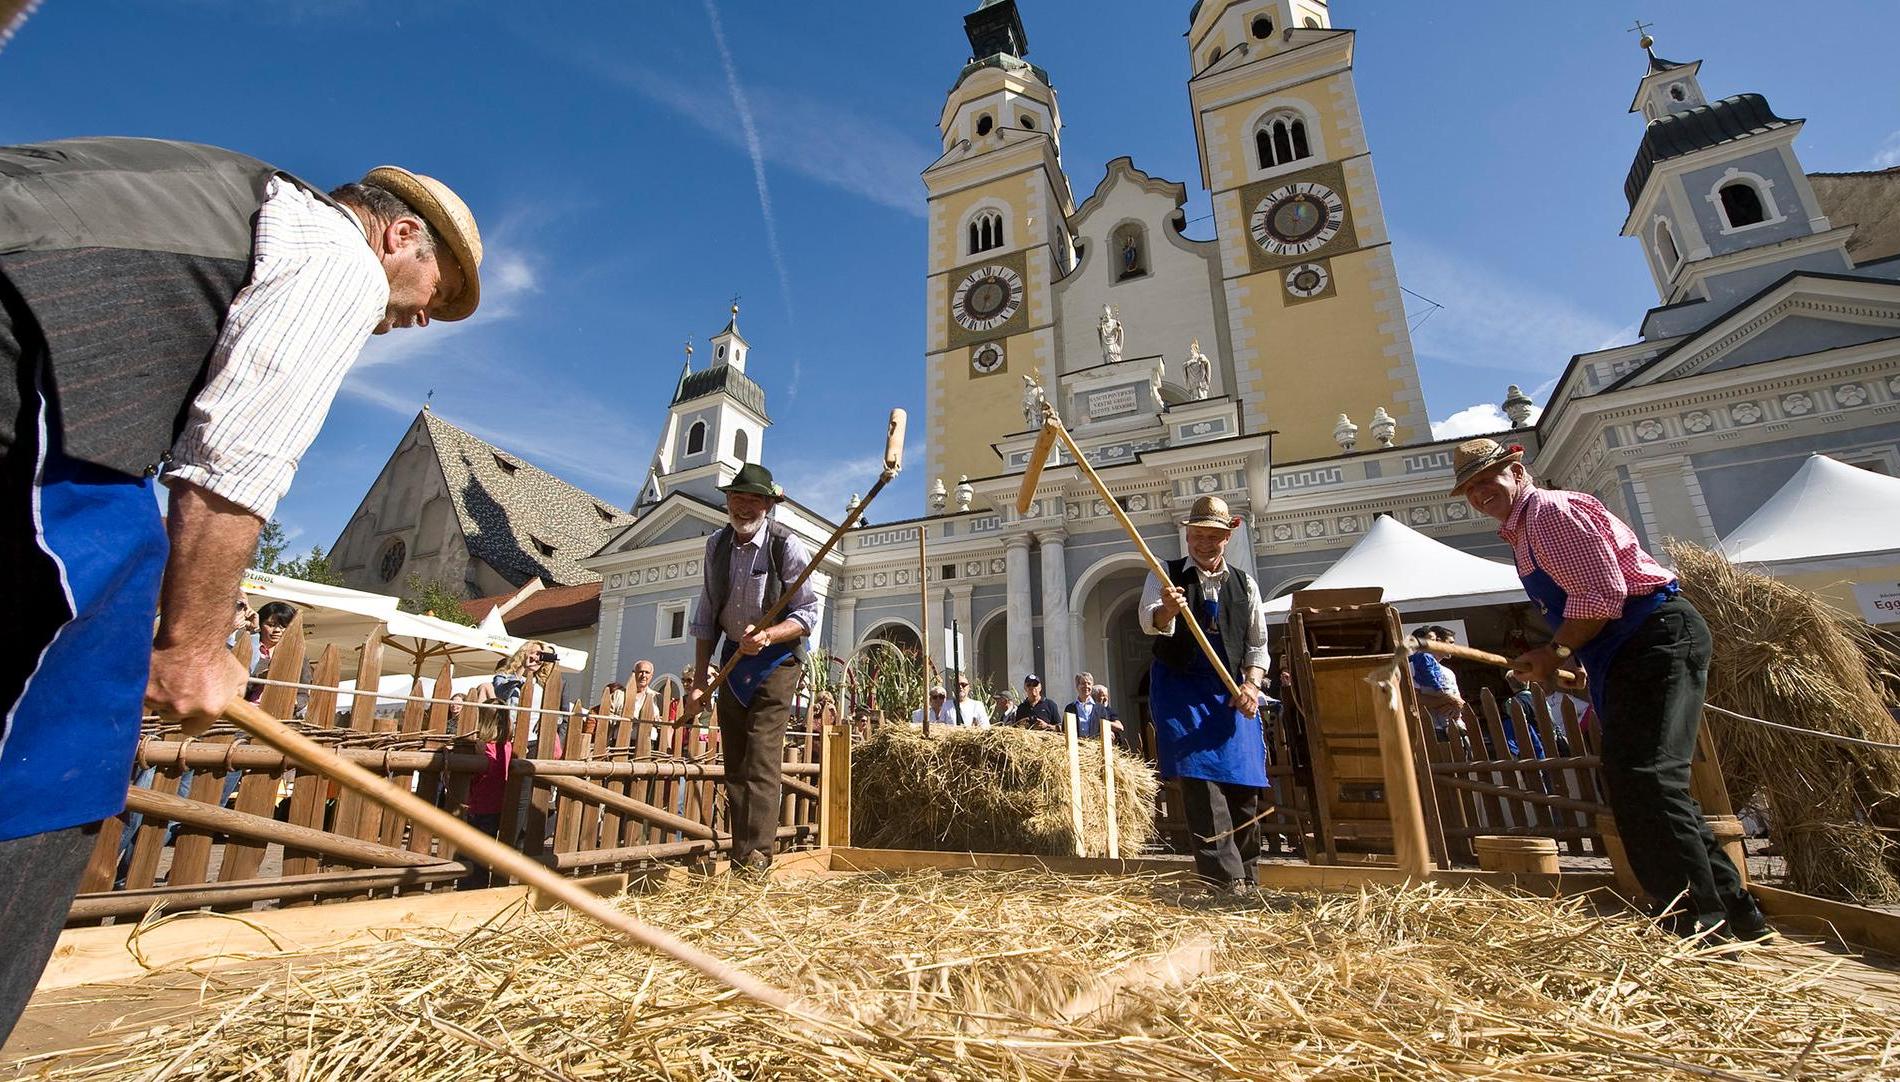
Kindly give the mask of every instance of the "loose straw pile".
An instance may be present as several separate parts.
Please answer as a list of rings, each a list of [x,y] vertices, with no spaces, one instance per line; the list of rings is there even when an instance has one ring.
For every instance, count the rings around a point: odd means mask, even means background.
[[[1173,882],[1138,878],[1066,879],[1027,873],[840,875],[768,883],[722,878],[621,900],[631,911],[865,1026],[863,1040],[842,1040],[735,997],[694,974],[609,938],[575,915],[554,909],[461,936],[421,928],[354,956],[294,959],[259,982],[213,988],[204,1009],[151,1032],[100,1035],[87,1057],[29,1062],[22,1069],[52,1079],[450,1079],[911,1078],[1685,1079],[1892,1078],[1900,1068],[1892,1009],[1857,1000],[1843,960],[1772,944],[1729,958],[1661,934],[1633,916],[1599,916],[1586,901],[1509,896],[1478,887],[1208,900]]]
[[[1718,553],[1676,541],[1668,549],[1686,595],[1708,620],[1715,644],[1707,698],[1711,704],[1797,728],[1900,744],[1900,726],[1890,714],[1875,672],[1877,663],[1868,625],[1835,612],[1810,593],[1731,564]],[[1882,828],[1900,827],[1900,752],[1845,745],[1725,717],[1713,711],[1708,716],[1732,799],[1739,803],[1764,799],[1772,837],[1785,855],[1794,890],[1874,904],[1900,900],[1900,851]]]
[[[917,728],[890,724],[853,749],[852,795],[853,841],[867,847],[1075,856],[1079,852],[1070,803],[1071,787],[1065,736],[1000,725],[984,729],[940,728],[927,740]],[[1153,800],[1159,784],[1152,766],[1117,750],[1114,755],[1119,856],[1136,857],[1155,834]],[[1081,748],[1082,855],[1107,856],[1107,799],[1100,740],[1085,740]]]

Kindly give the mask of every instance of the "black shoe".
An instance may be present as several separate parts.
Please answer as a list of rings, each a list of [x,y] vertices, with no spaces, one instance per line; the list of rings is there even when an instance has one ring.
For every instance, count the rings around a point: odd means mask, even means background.
[[[1728,906],[1722,931],[1734,939],[1749,942],[1761,942],[1778,934],[1752,898],[1745,896]]]

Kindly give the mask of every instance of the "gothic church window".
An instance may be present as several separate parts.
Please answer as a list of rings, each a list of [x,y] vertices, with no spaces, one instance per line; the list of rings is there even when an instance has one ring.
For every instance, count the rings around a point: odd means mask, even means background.
[[[1255,133],[1256,147],[1260,169],[1270,169],[1312,156],[1304,119],[1291,114],[1279,113],[1267,118]]]
[[[1723,186],[1718,193],[1723,211],[1730,229],[1762,223],[1768,218],[1760,195],[1754,186],[1744,181],[1736,181]]]
[[[690,455],[702,453],[705,449],[706,443],[707,427],[704,421],[696,421],[688,431],[685,454]]]
[[[985,212],[972,219],[968,227],[968,253],[973,254],[1004,246],[1003,218],[999,212]]]

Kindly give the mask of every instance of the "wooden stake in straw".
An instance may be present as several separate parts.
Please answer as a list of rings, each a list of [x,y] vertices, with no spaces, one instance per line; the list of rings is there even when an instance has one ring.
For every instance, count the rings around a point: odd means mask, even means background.
[[[920,521],[918,528],[918,551],[919,555],[918,578],[920,597],[920,633],[921,637],[923,689],[922,731],[925,738],[929,737],[932,723],[930,697],[930,690],[932,686],[932,656],[930,634],[930,616],[927,556],[926,525]]]
[[[1078,470],[1088,478],[1134,545],[1153,575],[1165,586],[1170,582],[1166,568],[1153,554],[1130,519],[1064,427],[1050,405],[1046,401],[1043,405],[1045,423],[1034,449],[1018,495],[1017,508],[1019,514],[1025,513],[1033,502],[1036,489],[1050,445],[1059,441],[1067,450]],[[1219,673],[1233,701],[1239,701],[1240,690],[1224,659],[1216,654],[1194,614],[1181,614],[1194,639],[1214,670]]]
[[[1069,782],[1069,800],[1076,857],[1087,856],[1084,832],[1084,821],[1082,807],[1082,778],[1079,753],[1078,720],[1074,711],[1065,711],[1064,716]]]
[[[792,1014],[838,1025],[813,1011],[796,1005],[788,993],[623,912],[554,871],[358,765],[335,756],[304,735],[241,698],[225,706],[223,716],[304,767],[325,776],[396,814],[405,816],[455,847],[457,852],[540,891],[640,945],[664,955],[757,1002]]]
[[[1106,810],[1106,825],[1107,855],[1110,859],[1120,856],[1115,775],[1115,760],[1112,736],[1109,723],[1101,707],[1096,712],[1103,758]]]
[[[803,572],[785,588],[776,604],[759,618],[755,626],[761,628],[773,625],[793,598],[845,534],[853,527],[877,495],[901,471],[901,459],[906,426],[906,412],[899,407],[890,412],[887,428],[887,441],[884,456],[884,469],[861,503],[853,509],[811,558]],[[711,696],[725,681],[744,655],[735,651],[731,659],[725,663],[705,690],[705,702],[710,703]]]

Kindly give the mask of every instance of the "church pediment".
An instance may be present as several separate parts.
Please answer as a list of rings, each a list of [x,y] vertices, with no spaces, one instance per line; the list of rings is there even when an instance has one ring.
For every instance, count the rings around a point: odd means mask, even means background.
[[[707,535],[725,524],[726,516],[724,511],[685,494],[674,492],[647,511],[636,521],[602,547],[599,554],[627,552]]]
[[[1800,273],[1787,277],[1619,381],[1611,390],[1671,381],[1703,373],[1760,364],[1900,336],[1900,282]]]
[[[1153,177],[1134,166],[1131,156],[1121,156],[1107,163],[1105,175],[1094,191],[1077,209],[1070,221],[1077,232],[1081,232],[1093,211],[1102,205],[1116,188],[1126,185],[1156,199],[1157,207],[1156,221],[1162,220],[1187,201],[1185,186],[1180,182]]]

